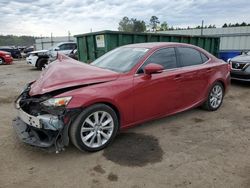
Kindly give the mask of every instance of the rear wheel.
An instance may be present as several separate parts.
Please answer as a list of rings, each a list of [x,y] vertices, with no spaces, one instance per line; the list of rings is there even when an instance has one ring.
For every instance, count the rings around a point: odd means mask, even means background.
[[[90,152],[98,151],[104,148],[113,141],[118,131],[119,123],[117,116],[114,110],[110,107],[104,104],[97,104],[92,106],[91,106],[83,111],[76,119],[73,123],[70,128],[70,138],[72,142],[75,146],[81,150],[92,151]]]
[[[210,111],[214,111],[218,109],[221,105],[223,101],[224,93],[224,89],[223,85],[219,82],[216,82],[210,90],[208,96],[207,100],[206,101],[203,105],[203,108]]]
[[[0,57],[0,65],[3,64],[4,64],[4,59]]]
[[[37,64],[36,65],[37,69],[42,70],[44,67],[45,69],[45,67],[48,63],[48,59],[44,58],[41,58],[37,60]]]

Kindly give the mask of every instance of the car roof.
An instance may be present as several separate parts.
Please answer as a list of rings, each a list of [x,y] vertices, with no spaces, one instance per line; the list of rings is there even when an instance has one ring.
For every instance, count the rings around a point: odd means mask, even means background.
[[[68,44],[76,44],[76,42],[68,41],[70,42],[61,42],[57,43],[57,45]]]
[[[9,54],[11,53],[1,50],[0,49],[0,53]]]
[[[131,47],[146,48],[150,48],[148,49],[153,48],[165,47],[170,46],[190,46],[188,47],[194,46],[189,44],[184,43],[170,42],[151,42],[149,43],[142,43],[130,44],[123,47]]]

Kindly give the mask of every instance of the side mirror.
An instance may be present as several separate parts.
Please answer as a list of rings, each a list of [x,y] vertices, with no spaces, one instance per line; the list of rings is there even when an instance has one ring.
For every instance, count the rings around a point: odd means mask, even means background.
[[[61,49],[59,47],[55,47],[54,49],[55,51],[59,51]]]
[[[144,67],[144,73],[148,75],[159,73],[163,72],[164,68],[163,66],[158,64],[151,63],[147,65]]]
[[[227,58],[227,63],[230,63],[231,62],[231,58],[229,58],[228,60]]]

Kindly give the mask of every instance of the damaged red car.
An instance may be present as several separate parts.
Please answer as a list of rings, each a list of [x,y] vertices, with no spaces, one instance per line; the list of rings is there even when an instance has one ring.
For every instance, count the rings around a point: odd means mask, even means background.
[[[15,102],[18,115],[13,122],[14,128],[22,141],[31,145],[46,148],[52,148],[59,152],[71,141],[79,150],[96,151],[103,149],[113,141],[119,130],[141,123],[177,113],[189,109],[200,106],[210,111],[215,111],[221,106],[224,95],[227,90],[230,80],[230,69],[229,65],[215,57],[201,48],[191,45],[179,43],[142,43],[129,45],[117,48],[107,53],[90,64],[82,63],[65,56],[61,55],[43,71],[37,80],[28,84]]]

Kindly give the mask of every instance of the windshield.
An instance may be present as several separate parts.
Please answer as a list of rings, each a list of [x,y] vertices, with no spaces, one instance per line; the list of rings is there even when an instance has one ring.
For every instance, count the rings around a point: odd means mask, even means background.
[[[92,62],[91,65],[93,65],[102,68],[112,70],[116,72],[127,72],[131,70],[138,62],[140,58],[144,56],[148,50],[147,48],[143,48],[123,47],[119,47],[121,48],[116,48],[116,49],[109,52]]]

